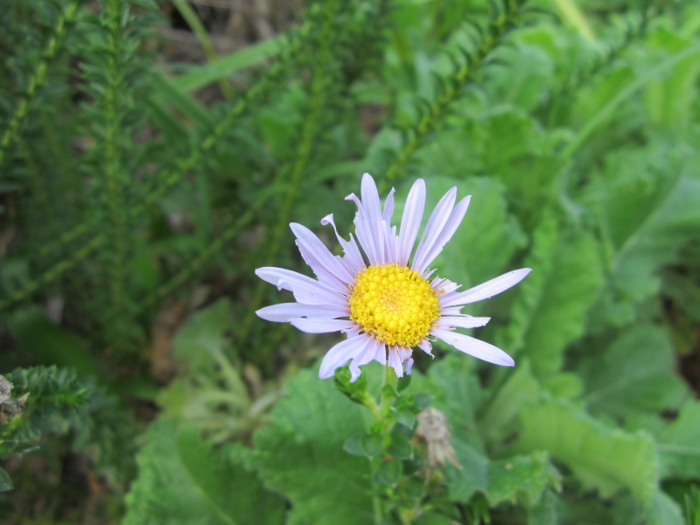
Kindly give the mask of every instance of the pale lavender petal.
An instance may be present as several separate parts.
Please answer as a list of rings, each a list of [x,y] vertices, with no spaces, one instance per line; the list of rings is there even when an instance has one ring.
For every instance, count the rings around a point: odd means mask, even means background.
[[[500,349],[486,342],[458,333],[436,328],[431,328],[430,334],[453,346],[457,349],[463,352],[485,361],[502,366],[514,366],[514,361],[510,356]]]
[[[319,379],[325,379],[333,376],[336,369],[344,366],[349,360],[354,358],[361,354],[369,345],[373,345],[375,340],[374,337],[367,334],[363,334],[356,337],[352,337],[340,342],[334,346],[327,352],[322,361],[319,372]]]
[[[433,354],[432,353],[432,344],[427,340],[429,339],[425,338],[418,343],[418,347],[422,349],[423,351],[429,355],[434,358]]]
[[[296,319],[301,317],[316,318],[329,318],[346,317],[350,315],[350,309],[348,305],[341,307],[326,305],[308,305],[300,303],[282,303],[262,308],[255,313],[264,320],[275,322],[288,322],[292,319]]]
[[[468,196],[463,199],[455,206],[446,222],[437,236],[430,249],[425,252],[420,263],[420,268],[415,269],[421,274],[435,259],[441,252],[446,244],[452,237],[465,216],[468,206],[470,202],[471,196]]]
[[[397,350],[393,347],[390,347],[388,354],[388,366],[392,367],[395,370],[397,377],[402,378],[404,372],[402,362]]]
[[[418,179],[413,185],[407,198],[404,208],[399,235],[398,258],[397,263],[402,266],[407,266],[409,261],[422,220],[424,210],[426,195],[425,183],[422,179]]]
[[[385,244],[384,237],[388,229],[388,223],[384,226],[380,199],[376,185],[373,178],[369,173],[364,173],[361,183],[361,192],[362,202],[369,221],[369,227],[380,264],[386,263],[384,255]]]
[[[291,222],[290,227],[297,239],[297,243],[303,256],[305,256],[304,251],[308,252],[304,258],[319,279],[328,282],[328,284],[339,282],[346,287],[355,283],[355,278],[343,263],[341,258],[333,255],[318,237],[311,230],[300,224]]]
[[[414,360],[412,358],[408,358],[403,364],[405,368],[407,376],[412,374],[412,369],[414,364]]]
[[[352,360],[349,369],[351,373],[351,382],[355,382],[361,374],[359,367],[366,364],[374,360],[378,361],[383,364],[386,362],[386,355],[385,344],[382,342],[373,338],[373,344],[368,345],[364,351]]]
[[[394,198],[395,190],[396,189],[392,188],[384,203],[383,215],[383,219],[387,226],[391,226],[391,221],[395,207],[395,202]]]
[[[316,334],[323,333],[327,333],[350,330],[356,323],[350,320],[327,319],[317,319],[297,318],[290,321],[292,325],[303,332]]]
[[[285,289],[291,291],[298,302],[309,304],[327,304],[338,307],[344,307],[347,303],[347,298],[343,297],[338,291],[330,287],[311,278],[290,270],[270,267],[264,267],[255,270],[256,275],[267,282],[276,285],[280,290]]]
[[[343,260],[350,272],[356,275],[357,273],[366,267],[366,266],[359,248],[351,233],[350,236],[350,241],[345,241],[339,234],[333,219],[333,214],[329,214],[321,220],[321,224],[326,225],[331,224],[335,232],[337,238],[345,254],[345,256]]]
[[[440,316],[462,316],[471,317],[460,312],[464,306],[453,306],[455,307],[440,308]]]
[[[457,317],[445,316],[440,316],[437,321],[437,326],[440,328],[456,327],[469,329],[484,326],[489,322],[491,318],[485,317],[455,316]]]
[[[458,305],[468,304],[489,298],[508,289],[522,280],[530,273],[531,269],[524,268],[507,273],[480,285],[460,293],[453,292],[445,295],[439,298],[441,308]]]
[[[371,265],[376,265],[380,264],[379,253],[375,244],[370,225],[370,221],[367,215],[363,205],[359,198],[355,194],[351,194],[346,197],[346,200],[352,200],[358,208],[354,218],[355,230],[358,240],[366,255]]]
[[[413,260],[411,268],[417,272],[419,268],[426,269],[422,263],[427,253],[434,244],[452,212],[456,198],[457,188],[453,187],[441,199],[436,206],[428,221],[417,249]]]

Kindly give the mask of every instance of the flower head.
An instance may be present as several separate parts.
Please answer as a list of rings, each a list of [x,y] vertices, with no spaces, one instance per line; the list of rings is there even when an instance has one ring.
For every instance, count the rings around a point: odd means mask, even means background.
[[[493,345],[456,332],[456,328],[473,328],[485,325],[491,319],[461,314],[464,305],[492,297],[521,281],[531,270],[526,268],[510,272],[466,291],[458,291],[460,285],[439,277],[432,278],[433,270],[427,270],[457,229],[467,210],[471,195],[456,203],[457,187],[448,191],[437,204],[427,223],[410,265],[409,261],[422,222],[426,193],[424,180],[417,180],[409,192],[398,235],[391,223],[394,207],[394,189],[389,194],[382,209],[374,179],[367,172],[362,178],[361,199],[352,193],[345,199],[354,201],[358,209],[354,221],[358,241],[364,252],[364,257],[353,235],[348,242],[339,235],[331,213],[320,222],[332,225],[344,253],[343,257],[333,255],[313,232],[300,224],[290,223],[302,256],[316,276],[317,280],[289,270],[269,267],[259,268],[255,273],[265,281],[292,292],[296,302],[273,305],[256,311],[261,318],[276,322],[288,322],[307,333],[345,332],[348,338],[332,347],[322,361],[319,374],[321,379],[333,376],[335,370],[349,362],[353,382],[361,374],[359,367],[374,360],[394,368],[399,377],[411,372],[413,347],[418,347],[432,357],[430,340],[437,338],[474,357],[503,366],[514,366],[512,358]]]

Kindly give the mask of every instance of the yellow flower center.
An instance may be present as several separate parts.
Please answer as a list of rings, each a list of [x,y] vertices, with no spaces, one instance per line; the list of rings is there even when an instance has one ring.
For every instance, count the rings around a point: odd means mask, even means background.
[[[438,298],[429,281],[410,269],[396,264],[389,264],[370,267],[359,272],[350,299],[351,319],[358,323],[364,331],[370,333],[380,340],[390,345],[415,346],[429,333],[431,326],[439,316]]]

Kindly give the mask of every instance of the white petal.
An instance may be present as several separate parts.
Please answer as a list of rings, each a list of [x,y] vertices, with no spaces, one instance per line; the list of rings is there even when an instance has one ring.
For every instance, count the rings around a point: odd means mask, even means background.
[[[329,214],[321,220],[321,224],[326,225],[330,223],[334,230],[337,238],[342,247],[345,254],[343,260],[350,272],[356,275],[362,269],[366,268],[366,266],[359,248],[351,233],[350,236],[350,241],[345,241],[339,234],[333,219],[333,214]]]
[[[425,183],[423,179],[418,179],[413,185],[407,198],[404,208],[399,235],[398,257],[397,264],[403,266],[407,266],[422,220],[424,210],[426,195]]]
[[[459,350],[482,360],[502,366],[514,366],[514,361],[510,356],[500,349],[490,344],[465,335],[436,328],[431,328],[430,334],[444,341]]]
[[[451,239],[457,228],[461,224],[470,202],[471,196],[468,196],[463,199],[455,206],[446,222],[429,250],[427,250],[419,264],[420,268],[415,269],[421,274],[424,269],[428,267],[441,252],[446,244]]]
[[[465,306],[453,306],[455,307],[440,308],[440,315],[443,316],[462,316],[471,317],[471,316],[464,314],[461,313],[461,309]]]
[[[484,326],[491,320],[487,317],[480,317],[460,316],[456,317],[446,316],[442,316],[438,318],[437,324],[439,328],[459,327],[469,329]]]
[[[290,321],[292,325],[303,332],[316,334],[323,333],[327,333],[350,330],[356,323],[350,320],[327,319],[311,319],[297,318]]]
[[[320,279],[329,283],[334,283],[338,281],[345,286],[354,284],[355,278],[343,263],[340,257],[334,256],[317,236],[311,230],[300,224],[291,222],[290,227],[297,239],[297,243],[305,260]],[[308,255],[305,256],[304,250],[300,249],[303,247]]]
[[[425,268],[423,261],[428,252],[434,244],[452,212],[456,198],[457,188],[453,187],[446,193],[438,203],[435,208],[429,219],[420,242],[416,251],[411,268],[421,273]]]
[[[349,306],[341,308],[335,306],[325,305],[308,305],[300,303],[282,303],[262,308],[255,313],[264,320],[275,322],[288,322],[292,319],[296,319],[301,317],[316,318],[329,318],[346,317],[350,315],[350,310]]]
[[[319,372],[319,379],[325,379],[333,376],[336,369],[342,367],[351,359],[355,358],[361,353],[370,345],[374,344],[375,340],[373,336],[367,334],[363,334],[356,337],[352,337],[340,342],[334,346],[327,352],[322,361]]]
[[[379,263],[382,264],[386,262],[384,254],[385,246],[385,235],[388,225],[384,226],[382,211],[378,191],[374,180],[369,173],[364,173],[361,184],[361,192],[362,202],[369,221],[369,229],[373,240]]]
[[[402,362],[397,350],[391,346],[388,353],[388,366],[392,367],[395,371],[398,378],[402,377],[404,372]]]
[[[422,349],[423,351],[429,355],[434,358],[433,354],[432,353],[432,346],[430,342],[426,337],[419,342],[418,347]]]
[[[351,373],[351,382],[355,382],[361,374],[359,367],[368,363],[374,360],[378,361],[383,364],[386,360],[386,352],[384,343],[373,338],[373,343],[367,346],[365,350],[352,360],[349,368]]]
[[[395,206],[394,196],[395,192],[395,188],[392,188],[384,203],[383,219],[387,226],[390,226]]]
[[[460,293],[453,292],[445,295],[439,298],[441,308],[452,306],[468,304],[489,298],[508,289],[522,280],[530,273],[531,269],[524,268],[507,273],[480,285]]]
[[[269,267],[264,267],[255,270],[256,275],[265,281],[275,285],[280,289],[285,289],[291,291],[298,302],[309,304],[328,304],[337,307],[344,307],[347,303],[347,299],[340,294],[338,290],[334,290],[325,284],[293,271],[285,269]]]

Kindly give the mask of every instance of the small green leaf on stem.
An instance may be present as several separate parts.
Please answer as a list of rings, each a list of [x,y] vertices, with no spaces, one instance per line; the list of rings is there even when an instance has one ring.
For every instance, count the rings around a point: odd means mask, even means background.
[[[376,473],[374,479],[376,484],[382,486],[388,486],[393,487],[397,485],[402,475],[403,470],[401,461],[394,459],[382,462]]]
[[[409,439],[405,436],[400,434],[396,434],[391,437],[391,441],[389,446],[387,449],[387,453],[396,458],[401,459],[412,459],[413,457],[414,450]]]

